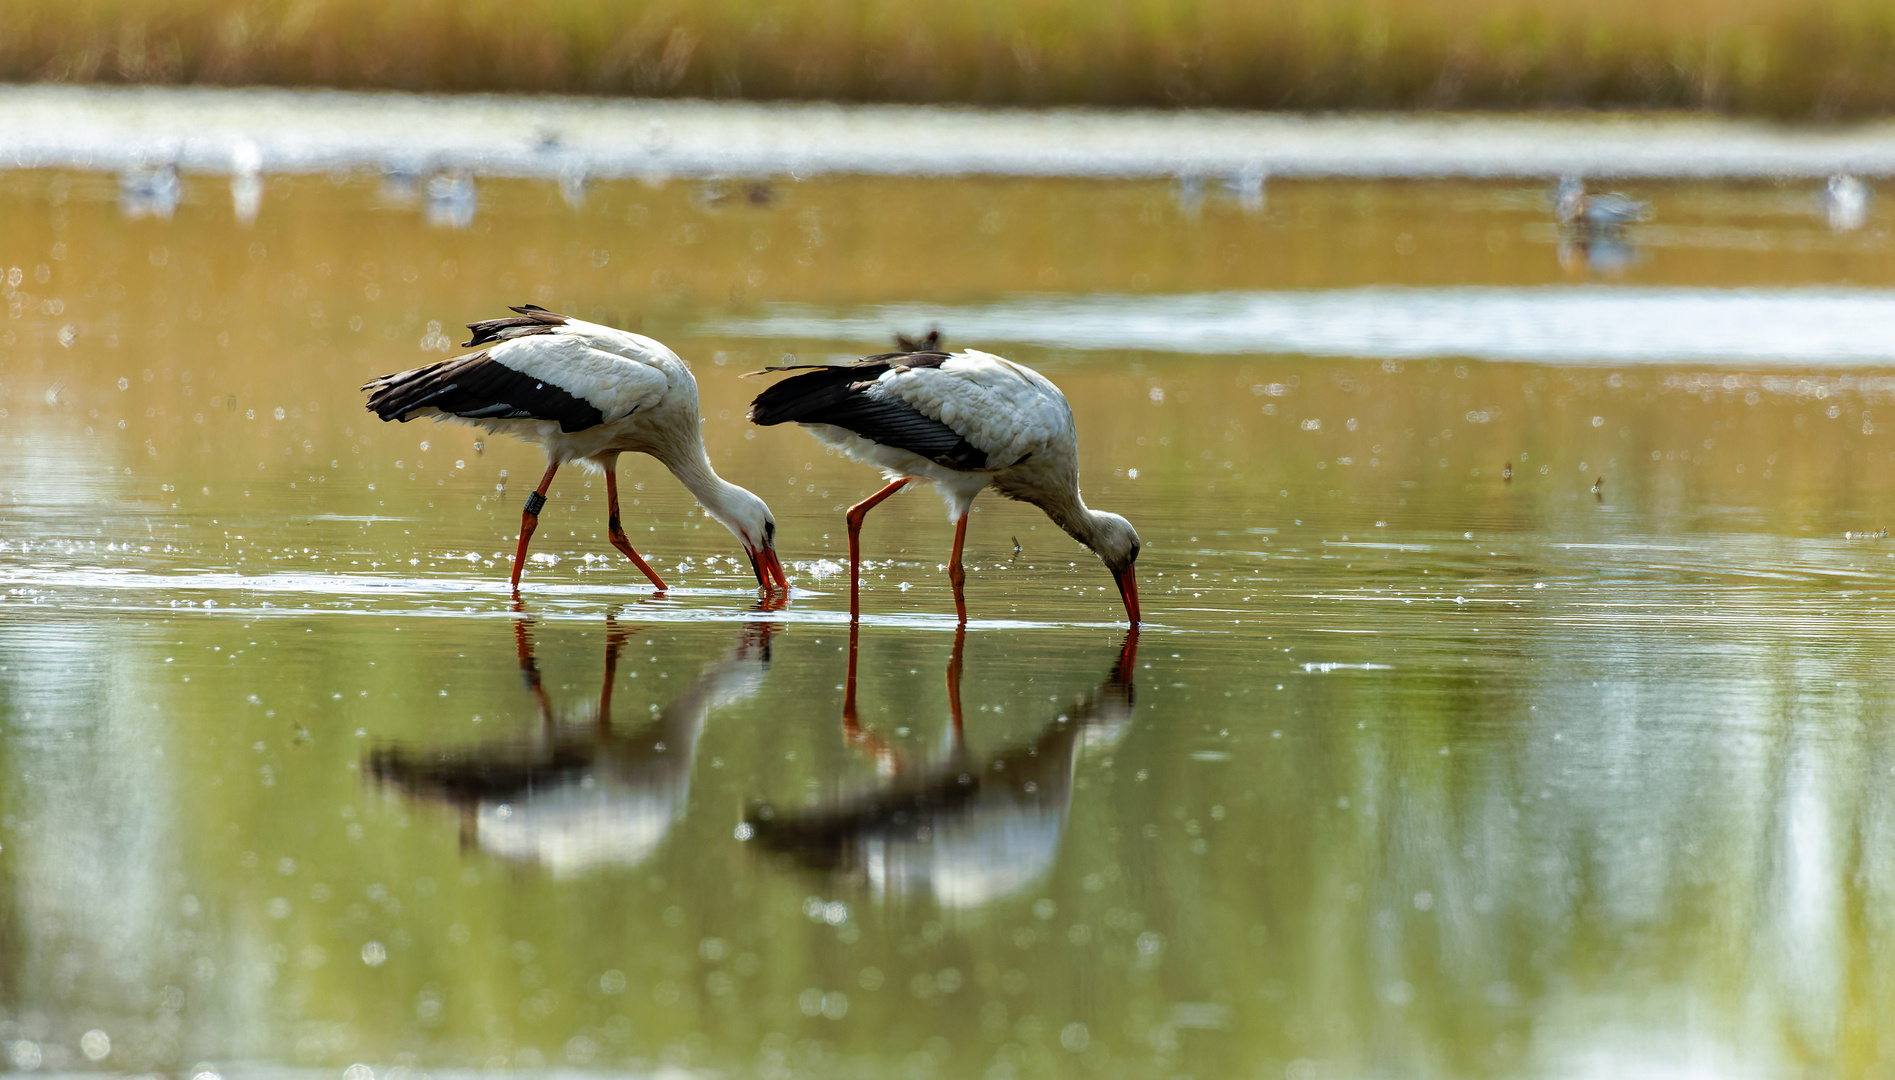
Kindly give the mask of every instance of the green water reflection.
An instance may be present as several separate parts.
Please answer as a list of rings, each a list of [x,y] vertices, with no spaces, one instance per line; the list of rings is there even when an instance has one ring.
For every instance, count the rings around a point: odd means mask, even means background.
[[[1108,577],[1029,507],[984,500],[969,532],[971,630],[952,635],[941,504],[908,492],[870,518],[867,619],[851,665],[840,511],[877,481],[793,430],[745,430],[746,370],[836,343],[725,338],[698,329],[776,299],[838,308],[897,299],[952,304],[1022,293],[1569,281],[1537,190],[1503,184],[1273,184],[1262,210],[1157,184],[776,180],[761,199],[732,184],[599,185],[576,211],[549,185],[487,183],[470,229],[438,229],[367,176],[272,181],[256,225],[238,225],[219,184],[192,179],[175,218],[124,220],[109,177],[0,175],[6,313],[0,334],[0,1050],[16,1068],[235,1073],[297,1068],[714,1070],[732,1076],[1880,1075],[1894,1002],[1888,665],[1895,550],[1871,536],[1888,522],[1891,371],[1595,366],[1008,349],[1065,385],[1080,423],[1086,496],[1138,524],[1147,629],[1128,643]],[[626,461],[626,525],[679,589],[653,598],[603,540],[602,487],[560,477],[518,610],[503,583],[534,451],[457,427],[373,423],[355,387],[438,354],[453,325],[535,301],[657,333],[697,366],[717,468],[772,501],[796,598],[763,611],[742,554],[658,468]],[[1659,213],[1629,283],[1763,285],[1895,282],[1885,230],[1832,235],[1794,189],[1684,184],[1641,189]]]

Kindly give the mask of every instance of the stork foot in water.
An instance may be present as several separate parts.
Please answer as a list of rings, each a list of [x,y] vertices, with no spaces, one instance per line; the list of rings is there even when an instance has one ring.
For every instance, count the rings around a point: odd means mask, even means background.
[[[660,592],[669,588],[631,545],[622,528],[617,488],[616,463],[606,471],[608,502],[608,534],[610,540],[651,582]]]
[[[549,466],[539,485],[529,497],[523,510],[521,527],[511,575],[511,585],[517,599],[521,575],[525,565],[528,546],[538,524],[539,513],[546,501],[546,494],[559,467],[556,463]]]
[[[608,507],[608,535],[614,546],[628,557],[658,591],[667,591],[668,586],[631,545],[622,528],[618,499],[616,473],[616,455],[611,455],[614,460],[604,465],[607,483]],[[523,515],[511,580],[512,589],[517,594],[530,540],[537,528],[539,513],[547,501],[546,494],[558,469],[558,464],[550,465],[540,484],[529,497]]]

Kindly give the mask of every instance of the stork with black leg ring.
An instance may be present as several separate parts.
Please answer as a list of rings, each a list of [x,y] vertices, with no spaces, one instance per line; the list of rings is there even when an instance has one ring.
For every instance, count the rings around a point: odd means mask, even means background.
[[[459,421],[540,444],[548,456],[548,469],[526,503],[510,582],[517,592],[531,539],[553,478],[562,465],[574,461],[606,475],[609,539],[661,591],[668,586],[630,544],[620,521],[616,471],[619,454],[638,451],[656,457],[696,498],[707,514],[730,530],[743,545],[760,587],[787,594],[788,583],[774,547],[776,524],[766,504],[754,494],[717,476],[702,443],[696,381],[684,361],[657,340],[528,306],[514,307],[515,316],[468,324],[474,336],[464,347],[486,346],[479,352],[376,379],[362,387],[371,393],[366,406],[384,420],[408,421],[418,416]]]
[[[1097,554],[1117,582],[1129,621],[1136,627],[1140,614],[1133,567],[1141,546],[1136,532],[1123,516],[1087,508],[1079,493],[1076,428],[1070,407],[1058,387],[1030,368],[974,349],[951,353],[929,348],[873,356],[843,365],[793,365],[765,370],[802,372],[771,386],[754,400],[748,418],[762,426],[799,422],[821,441],[882,470],[890,483],[847,511],[851,566],[850,610],[852,619],[860,618],[860,528],[868,511],[915,480],[933,481],[947,502],[956,531],[949,569],[959,623],[967,622],[962,555],[971,501],[987,487],[1039,507],[1066,532]]]

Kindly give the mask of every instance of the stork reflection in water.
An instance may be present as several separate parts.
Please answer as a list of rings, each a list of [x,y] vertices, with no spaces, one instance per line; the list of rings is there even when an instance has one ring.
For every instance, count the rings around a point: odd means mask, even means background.
[[[946,677],[951,724],[946,750],[935,761],[913,762],[860,723],[856,707],[857,629],[852,624],[842,720],[845,739],[874,756],[885,783],[873,791],[788,813],[763,802],[748,809],[741,832],[764,850],[786,853],[803,865],[849,880],[881,899],[926,895],[946,909],[973,909],[1023,892],[1050,873],[1057,859],[1072,799],[1074,774],[1082,748],[1114,746],[1129,728],[1134,710],[1133,673],[1138,631],[1127,632],[1115,663],[1097,687],[1046,722],[1033,739],[980,760],[965,748],[960,691],[965,630],[957,631]]]
[[[1624,236],[1615,232],[1600,232],[1583,231],[1562,234],[1557,242],[1556,255],[1562,268],[1570,272],[1615,276],[1635,266],[1641,259],[1640,251]]]
[[[697,678],[641,725],[613,725],[612,700],[618,658],[633,631],[607,615],[604,677],[596,701],[557,711],[548,699],[534,653],[531,621],[522,617],[515,626],[521,674],[537,706],[538,721],[532,734],[458,746],[380,748],[369,752],[367,774],[414,797],[442,802],[459,811],[462,846],[515,861],[540,864],[562,878],[599,867],[635,867],[655,853],[687,806],[695,750],[710,712],[756,694],[770,664],[770,638],[777,624],[747,622],[729,652],[704,666]]]
[[[1639,261],[1639,252],[1625,231],[1627,226],[1649,220],[1652,215],[1648,204],[1618,193],[1589,194],[1580,177],[1569,175],[1561,178],[1552,196],[1555,216],[1559,229],[1557,254],[1560,265],[1570,272],[1615,275],[1628,269]]]

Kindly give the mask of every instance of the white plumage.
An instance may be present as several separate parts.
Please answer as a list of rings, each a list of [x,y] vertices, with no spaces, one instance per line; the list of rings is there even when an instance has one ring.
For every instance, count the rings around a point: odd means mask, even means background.
[[[820,440],[884,471],[890,485],[848,511],[852,570],[851,615],[859,617],[859,531],[865,512],[912,480],[932,480],[942,492],[957,529],[949,571],[960,621],[966,622],[961,555],[970,503],[986,487],[1041,507],[1055,523],[1099,555],[1117,581],[1131,622],[1140,619],[1133,568],[1140,547],[1136,533],[1123,517],[1086,508],[1078,490],[1077,433],[1069,404],[1056,385],[1031,369],[996,355],[972,350],[953,353],[924,349],[876,356],[846,365],[808,367],[757,396],[749,418],[761,425],[800,422]]]
[[[550,383],[585,401],[601,413],[604,425],[585,431],[589,441],[609,434],[607,429],[636,412],[650,413],[667,404],[696,411],[696,383],[687,366],[666,346],[642,335],[587,323],[568,323],[561,333],[522,337],[502,342],[487,352],[492,359],[523,375]],[[547,444],[559,443],[558,433],[547,433]]]
[[[385,420],[406,420],[421,416],[460,421],[535,443],[544,448],[550,465],[526,506],[511,581],[517,589],[529,542],[551,481],[560,466],[573,461],[606,474],[611,541],[661,590],[667,586],[631,546],[620,525],[616,480],[617,457],[624,452],[648,453],[666,466],[714,519],[725,525],[743,544],[761,586],[788,589],[774,546],[775,524],[765,503],[750,491],[722,480],[712,467],[702,442],[696,382],[687,364],[666,346],[643,335],[573,319],[530,305],[514,308],[518,316],[468,324],[474,335],[466,346],[489,346],[483,351],[370,381],[368,408]]]

